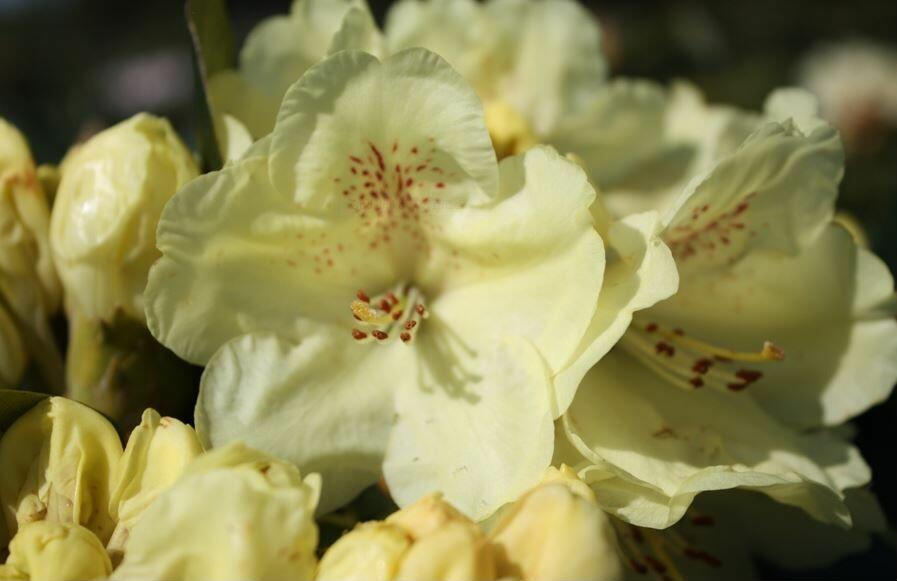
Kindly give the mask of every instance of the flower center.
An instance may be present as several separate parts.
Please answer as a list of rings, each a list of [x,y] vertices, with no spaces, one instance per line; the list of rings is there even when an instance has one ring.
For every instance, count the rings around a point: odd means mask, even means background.
[[[358,342],[386,341],[392,336],[398,335],[399,339],[406,344],[411,342],[418,331],[423,320],[429,316],[422,294],[415,286],[404,284],[382,294],[370,298],[362,289],[356,293],[356,298],[350,304],[350,310],[358,325],[351,330],[353,338]]]
[[[743,390],[763,377],[763,372],[743,365],[747,363],[762,363],[784,359],[784,351],[767,340],[758,352],[741,352],[689,337],[680,329],[668,329],[654,322],[645,324],[634,322],[621,341],[621,345],[664,378],[687,390],[698,389],[706,385],[737,392]]]
[[[538,143],[537,139],[525,118],[505,101],[490,101],[485,104],[485,120],[498,160],[514,155],[519,154],[529,149]]]

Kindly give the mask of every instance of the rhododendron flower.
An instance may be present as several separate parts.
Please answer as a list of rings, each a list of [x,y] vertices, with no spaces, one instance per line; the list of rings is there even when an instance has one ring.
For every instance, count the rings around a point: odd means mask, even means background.
[[[551,460],[554,419],[567,407],[583,374],[621,335],[634,311],[674,292],[676,275],[668,251],[656,237],[657,217],[647,214],[603,227],[614,257],[605,269],[605,249],[589,210],[596,196],[581,169],[545,147],[497,164],[475,92],[436,54],[414,48],[382,62],[361,51],[344,51],[315,66],[288,92],[271,137],[252,147],[242,159],[189,184],[168,205],[159,226],[159,245],[165,257],[153,268],[147,290],[149,326],[158,339],[186,359],[207,366],[197,407],[197,429],[208,445],[239,439],[325,475],[324,507],[344,502],[384,473],[393,495],[403,506],[436,489],[467,514],[482,518],[533,484]]]
[[[621,517],[644,526],[666,527],[680,519],[696,494],[703,491],[741,487],[762,491],[780,501],[801,507],[817,519],[845,524],[851,521],[843,500],[843,490],[868,482],[869,470],[856,450],[828,432],[802,433],[799,429],[838,424],[887,397],[897,376],[897,324],[894,320],[893,281],[885,265],[867,250],[857,248],[848,232],[831,222],[844,157],[835,131],[806,112],[807,100],[798,94],[785,94],[772,101],[779,112],[794,106],[794,121],[762,123],[744,142],[690,182],[682,196],[669,206],[662,237],[674,254],[681,275],[680,290],[673,298],[638,314],[617,348],[587,375],[563,421],[565,433],[581,456],[580,473],[597,488],[599,501]]]

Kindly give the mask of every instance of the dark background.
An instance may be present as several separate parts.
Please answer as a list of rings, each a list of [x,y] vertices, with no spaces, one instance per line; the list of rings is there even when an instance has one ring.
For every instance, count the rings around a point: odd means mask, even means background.
[[[27,134],[38,162],[58,162],[72,143],[80,137],[145,109],[169,117],[188,142],[193,142],[193,71],[181,0],[0,0],[0,113]],[[841,2],[762,0],[746,2],[690,1],[646,3],[610,1],[584,2],[598,14],[605,31],[606,50],[613,74],[645,77],[661,81],[685,77],[700,86],[711,100],[758,110],[770,89],[795,82],[797,62],[812,48],[826,42],[859,38],[897,44],[897,5],[896,1],[856,0]],[[839,203],[859,218],[870,234],[874,250],[897,272],[897,127],[880,131],[871,147],[850,153]],[[857,443],[876,473],[873,486],[893,526],[897,521],[897,464],[893,450],[897,442],[897,398],[893,397],[857,420]],[[800,574],[765,571],[765,576],[789,578],[895,578],[893,550],[879,544],[870,554],[854,558],[831,569]],[[287,12],[287,0],[230,0],[230,11],[238,41],[265,15]],[[368,0],[381,24],[389,1]]]

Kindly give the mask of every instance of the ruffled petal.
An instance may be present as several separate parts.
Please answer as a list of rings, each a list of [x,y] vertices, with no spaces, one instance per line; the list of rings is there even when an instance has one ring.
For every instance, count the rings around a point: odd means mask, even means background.
[[[724,272],[684,278],[678,294],[650,311],[651,321],[682,330],[687,337],[741,351],[755,350],[769,340],[784,352],[784,359],[752,365],[761,375],[747,390],[767,410],[789,424],[804,427],[839,424],[886,398],[897,380],[897,323],[887,302],[893,295],[893,280],[886,266],[870,252],[857,248],[847,231],[833,224],[808,248],[793,256],[773,251],[755,252]]]
[[[821,127],[805,137],[790,121],[783,124],[768,123],[751,135],[735,153],[723,159],[707,174],[694,179],[677,202],[668,210],[670,217],[665,239],[673,252],[680,270],[684,274],[730,265],[754,250],[775,250],[795,254],[818,237],[831,219],[839,181],[843,172],[843,151],[836,131],[829,126]]]
[[[417,367],[412,349],[399,341],[359,345],[344,329],[306,329],[303,339],[297,346],[269,335],[247,335],[227,343],[211,360],[202,381],[196,412],[197,431],[206,446],[220,446],[232,441],[240,441],[295,463],[305,471],[321,472],[325,482],[321,511],[326,512],[343,504],[379,478],[381,463],[395,416],[394,393],[417,383]]]
[[[780,502],[800,507],[816,519],[844,525],[851,523],[841,490],[847,485],[868,479],[868,469],[854,448],[827,434],[801,435],[778,424],[751,401],[735,394],[709,389],[688,392],[666,382],[622,350],[608,355],[586,377],[564,419],[564,429],[576,448],[592,464],[583,475],[591,481],[603,506],[631,523],[663,529],[681,518],[698,492],[739,487],[762,491]]]
[[[513,500],[537,482],[552,458],[553,428],[549,404],[550,376],[538,352],[524,339],[506,339],[490,349],[472,347],[449,329],[436,329],[415,339],[420,359],[420,376],[417,384],[398,390],[396,397],[397,417],[391,433],[383,469],[391,494],[402,507],[432,492],[441,491],[448,502],[472,518],[479,520],[488,516],[502,505]]]
[[[281,107],[271,146],[271,177],[280,192],[289,192],[299,204],[312,211],[332,211],[336,208],[363,213],[366,205],[384,199],[411,205],[425,197],[451,205],[482,204],[494,195],[497,187],[497,165],[484,120],[482,105],[466,81],[436,54],[422,49],[409,49],[382,62],[362,51],[346,51],[335,54],[309,70],[288,92]]]
[[[635,312],[649,307],[675,293],[678,285],[676,266],[669,250],[660,239],[662,225],[656,212],[648,212],[629,216],[610,225],[606,242],[613,251],[609,260],[593,317],[567,365],[555,378],[554,385],[558,416],[568,408],[584,375],[616,344],[629,326]]]

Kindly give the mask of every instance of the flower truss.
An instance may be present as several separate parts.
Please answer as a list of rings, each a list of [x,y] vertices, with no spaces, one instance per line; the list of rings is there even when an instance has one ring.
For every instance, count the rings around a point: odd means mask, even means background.
[[[840,137],[810,92],[777,88],[759,113],[708,103],[693,85],[608,77],[598,22],[574,0],[398,0],[380,29],[364,0],[300,0],[251,31],[235,62],[226,61],[226,32],[201,28],[225,19],[216,0],[188,2],[199,62],[210,153],[196,159],[167,120],[142,112],[75,145],[58,166],[36,166],[24,135],[0,119],[0,515],[0,579],[621,579],[632,576],[668,580],[756,577],[754,556],[791,568],[814,568],[863,550],[888,527],[868,485],[873,478],[845,423],[889,397],[897,379],[897,297],[889,269],[865,244],[861,226],[835,213],[845,158]],[[196,406],[192,416],[162,408],[176,401]],[[884,95],[885,66],[873,85]]]

